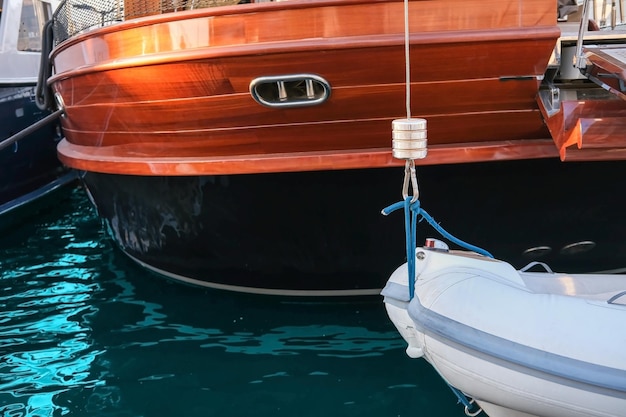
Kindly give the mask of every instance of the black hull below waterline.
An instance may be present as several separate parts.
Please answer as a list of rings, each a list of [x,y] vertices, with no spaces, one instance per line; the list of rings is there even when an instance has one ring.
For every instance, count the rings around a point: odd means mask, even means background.
[[[406,260],[404,217],[399,211],[383,217],[380,210],[400,200],[404,173],[402,168],[219,176],[157,177],[85,173],[83,181],[112,238],[126,254],[145,267],[168,278],[196,285],[252,293],[313,296],[358,295],[378,294],[395,268]],[[544,262],[555,271],[572,272],[619,271],[626,266],[626,219],[622,214],[626,205],[622,182],[626,174],[626,164],[619,162],[566,163],[547,159],[541,160],[426,166],[417,168],[421,206],[447,231],[461,240],[483,248],[520,269],[533,260]],[[418,225],[418,245],[425,237],[440,237],[425,221]]]

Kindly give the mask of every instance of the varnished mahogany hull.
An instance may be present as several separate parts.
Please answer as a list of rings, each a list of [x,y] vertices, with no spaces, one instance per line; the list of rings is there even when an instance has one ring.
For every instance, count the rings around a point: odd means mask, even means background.
[[[194,284],[240,291],[293,295],[325,295],[376,294],[391,273],[405,258],[403,214],[398,212],[384,217],[380,209],[401,200],[402,168],[221,176],[126,176],[88,172],[83,180],[118,246],[137,261],[166,276]],[[621,182],[626,174],[626,164],[615,162],[563,163],[556,159],[426,166],[418,168],[422,206],[448,231],[460,239],[482,247],[519,268],[534,260],[544,261],[556,271],[586,272],[624,267],[626,219],[623,215],[624,198]],[[419,224],[418,241],[439,235],[426,224]],[[542,246],[550,249],[524,255],[525,250]]]
[[[247,173],[274,171],[380,167],[389,165],[389,158],[372,158],[373,154],[390,148],[391,120],[406,117],[403,6],[402,1],[356,1],[348,0],[244,5],[160,15],[129,21],[76,36],[61,44],[52,54],[56,72],[49,82],[63,100],[67,117],[62,121],[68,143],[59,153],[64,163],[77,169],[122,174],[161,175],[228,174]],[[439,159],[436,151],[424,164],[557,156],[536,102],[537,90],[560,32],[555,23],[555,4],[547,0],[487,1],[471,3],[454,0],[411,1],[411,77],[412,115],[428,119],[428,145],[469,152]],[[331,87],[330,98],[322,104],[296,108],[270,108],[255,102],[248,88],[257,77],[310,74],[324,78]],[[484,153],[480,147],[489,144],[520,145],[515,150]],[[352,152],[351,161],[324,163],[334,152]],[[228,165],[227,158],[249,158],[250,165]],[[278,155],[292,160],[290,168],[267,157]],[[306,153],[317,155],[313,160],[300,157]],[[540,149],[525,145],[541,141]],[[226,164],[214,164],[222,157]]]
[[[379,210],[399,199],[403,162],[391,157],[391,121],[407,117],[403,1],[295,1],[243,5],[144,17],[86,32],[61,43],[52,53],[56,73],[48,82],[63,101],[65,139],[57,149],[64,164],[85,171],[85,185],[118,245],[138,262],[160,273],[190,283],[240,291],[298,295],[376,294],[396,266],[404,259],[404,232],[401,215],[384,219]],[[520,245],[508,248],[501,225],[489,226],[528,185],[524,177],[535,165],[463,164],[467,162],[559,158],[535,97],[560,32],[555,23],[556,3],[551,0],[435,0],[410,2],[411,114],[427,120],[429,150],[420,184],[432,191],[433,215],[449,219],[451,231],[478,244],[501,245],[503,255],[519,262],[522,250],[534,243],[522,239]],[[257,103],[249,92],[250,84],[259,77],[309,74],[329,82],[330,98],[317,106],[272,108]],[[478,202],[459,215],[459,192],[470,201],[488,201],[486,212]],[[557,167],[545,161],[551,182]],[[607,266],[615,259],[593,252]],[[529,224],[523,223],[518,230],[526,233]]]

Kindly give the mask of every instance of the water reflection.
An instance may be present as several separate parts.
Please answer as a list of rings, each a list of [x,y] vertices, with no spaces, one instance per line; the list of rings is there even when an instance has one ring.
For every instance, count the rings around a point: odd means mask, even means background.
[[[345,416],[408,415],[416,402],[423,409],[437,402],[438,416],[457,408],[448,390],[426,364],[408,360],[403,353],[405,345],[386,318],[381,301],[376,298],[361,302],[308,302],[226,293],[172,284],[141,269],[113,247],[81,190],[77,190],[66,205],[0,240],[0,415],[8,417],[91,416],[224,416],[249,415],[253,403],[255,416],[335,414]],[[410,402],[406,401],[408,394],[422,393]]]
[[[390,327],[380,331],[356,325],[355,315],[359,315],[358,307],[350,308],[328,304],[319,305],[284,303],[278,300],[261,297],[205,292],[199,289],[177,288],[179,284],[171,285],[174,292],[169,301],[163,300],[165,306],[190,290],[201,292],[198,297],[185,297],[185,304],[168,315],[161,304],[147,301],[146,297],[136,296],[134,287],[127,281],[121,280],[115,282],[123,289],[115,301],[127,305],[117,307],[117,311],[126,311],[125,318],[136,317],[137,321],[120,323],[120,327],[112,331],[123,334],[120,338],[120,348],[147,347],[162,344],[193,342],[197,348],[218,348],[223,352],[250,355],[296,355],[306,351],[322,356],[351,357],[379,356],[384,351],[402,348],[404,343]],[[371,309],[374,305],[368,302],[366,309]],[[162,278],[150,277],[158,280]]]
[[[34,229],[28,228],[28,234],[13,233],[3,239],[0,279],[2,290],[0,297],[0,343],[2,347],[0,364],[0,414],[8,416],[49,416],[66,414],[66,410],[54,403],[54,395],[78,387],[92,387],[102,382],[90,375],[91,364],[103,351],[94,347],[87,317],[98,312],[89,300],[101,289],[97,282],[98,266],[88,264],[85,254],[81,253],[84,243],[76,241],[82,237],[75,235],[76,224],[89,219],[81,206],[77,211],[67,213],[59,218],[46,219]],[[88,247],[97,248],[99,244],[98,240],[87,243]]]
[[[399,348],[403,345],[392,332],[381,333],[358,327],[327,325],[295,326],[282,326],[275,328],[264,334],[242,333],[225,334],[220,329],[201,329],[175,323],[167,326],[155,327],[164,334],[158,341],[128,343],[124,347],[137,346],[147,347],[159,343],[190,341],[203,341],[198,347],[205,348],[218,347],[229,353],[280,355],[296,355],[302,351],[315,351],[321,356],[332,356],[344,358],[355,357],[380,356],[382,351]],[[169,333],[174,333],[171,337],[164,336]]]

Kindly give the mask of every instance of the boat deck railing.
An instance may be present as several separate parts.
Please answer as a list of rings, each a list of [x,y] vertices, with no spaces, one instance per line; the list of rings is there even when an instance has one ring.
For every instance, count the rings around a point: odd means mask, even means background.
[[[146,16],[219,6],[254,2],[273,1],[271,0],[62,0],[54,15],[54,44],[56,45],[73,36],[86,31],[132,19]],[[587,30],[584,36],[586,41],[603,40],[612,38],[626,40],[626,0],[577,0],[578,6],[569,6],[579,10],[558,20],[563,34],[560,41],[575,43],[579,35],[578,31],[584,6],[588,8],[588,17],[590,24],[596,30]]]
[[[119,1],[93,1],[82,3],[67,0],[63,0],[57,9],[53,16],[53,21],[54,43],[56,45],[77,34],[88,30],[119,22],[124,20],[124,11],[123,2]]]
[[[86,0],[82,1],[70,0],[62,0],[53,17],[54,37],[54,44],[56,45],[77,34],[93,29],[121,22],[127,20],[152,15],[227,5],[252,2],[252,0]]]
[[[618,74],[626,69],[626,0],[613,1],[603,0],[581,0],[577,11],[560,20],[561,36],[556,52],[560,59],[558,64],[560,79],[587,79],[609,90],[604,82],[594,79],[595,75],[591,74],[594,67],[598,67],[600,59],[603,67],[602,73],[611,73],[618,78],[624,77]],[[619,91],[613,91],[620,96],[626,93],[621,86]]]
[[[606,41],[612,38],[617,40],[622,39],[626,39],[626,0],[577,0],[576,11],[558,19],[558,24],[562,32],[561,41],[564,43],[576,43],[581,34],[581,21],[586,21],[587,23],[582,34],[586,42]]]

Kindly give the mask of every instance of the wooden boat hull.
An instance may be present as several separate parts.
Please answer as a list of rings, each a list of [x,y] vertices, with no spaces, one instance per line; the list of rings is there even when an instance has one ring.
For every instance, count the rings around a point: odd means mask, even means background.
[[[56,72],[49,82],[60,96],[67,116],[62,122],[68,142],[59,154],[64,163],[75,168],[106,173],[148,175],[199,175],[379,167],[391,164],[389,156],[391,120],[405,116],[405,64],[402,1],[320,1],[243,5],[159,15],[127,21],[79,35],[62,43],[52,54]],[[470,10],[464,2],[453,0],[430,2],[412,1],[411,74],[412,113],[428,119],[428,144],[446,151],[431,153],[425,163],[439,163],[557,156],[536,101],[537,90],[560,32],[554,20],[555,4],[542,0],[519,0],[520,12],[501,1],[482,2]],[[289,77],[298,75],[319,77],[329,83],[330,97],[317,105],[269,107],[255,102],[250,85],[262,77]],[[350,154],[349,159],[332,160],[336,152]],[[231,158],[245,158],[249,164],[230,164]],[[490,144],[500,147],[499,153],[484,147]],[[388,151],[387,158],[379,157],[382,148]],[[282,156],[280,163],[271,157]]]
[[[169,278],[197,285],[248,292],[290,295],[355,295],[378,294],[389,274],[405,256],[403,215],[395,214],[385,217],[380,212],[384,207],[401,200],[402,168],[206,176],[129,176],[88,172],[82,179],[111,235],[121,249],[141,264]],[[618,163],[563,163],[555,159],[547,160],[430,166],[418,167],[422,206],[445,228],[459,238],[482,246],[519,267],[535,259],[547,262],[553,269],[584,272],[623,268],[624,238],[623,198],[619,190],[626,167]],[[435,234],[428,225],[419,224],[418,239]]]
[[[66,114],[62,121],[66,138],[58,145],[59,158],[68,166],[85,172],[84,182],[114,239],[126,253],[147,267],[172,278],[201,285],[251,292],[303,295],[376,294],[395,265],[404,243],[402,220],[381,218],[379,210],[398,199],[403,162],[391,156],[391,122],[406,115],[406,74],[403,1],[297,0],[286,2],[250,4],[163,14],[132,19],[60,39],[51,55],[56,73],[48,80]],[[614,229],[595,219],[581,230],[585,217],[560,214],[561,207],[578,206],[580,191],[571,189],[572,176],[592,192],[583,211],[601,210],[613,217],[614,208],[597,186],[602,172],[620,171],[616,165],[558,166],[558,153],[536,97],[561,31],[556,25],[556,3],[548,0],[484,0],[470,4],[464,0],[410,1],[411,113],[428,121],[428,156],[420,162],[420,182],[436,216],[442,216],[460,236],[500,249],[503,259],[521,262],[525,249],[550,245],[556,266],[582,267],[592,260],[601,268],[620,267]],[[493,224],[494,219],[517,222],[518,244],[510,246],[503,222],[487,232],[474,224]],[[560,257],[559,248],[592,240],[598,249],[576,257]],[[547,194],[537,209],[529,197],[519,201],[524,191]],[[527,211],[543,216],[538,227],[528,222]],[[491,202],[495,199],[503,203],[490,203],[469,207],[469,201]],[[517,160],[546,160],[551,161],[511,163]]]

